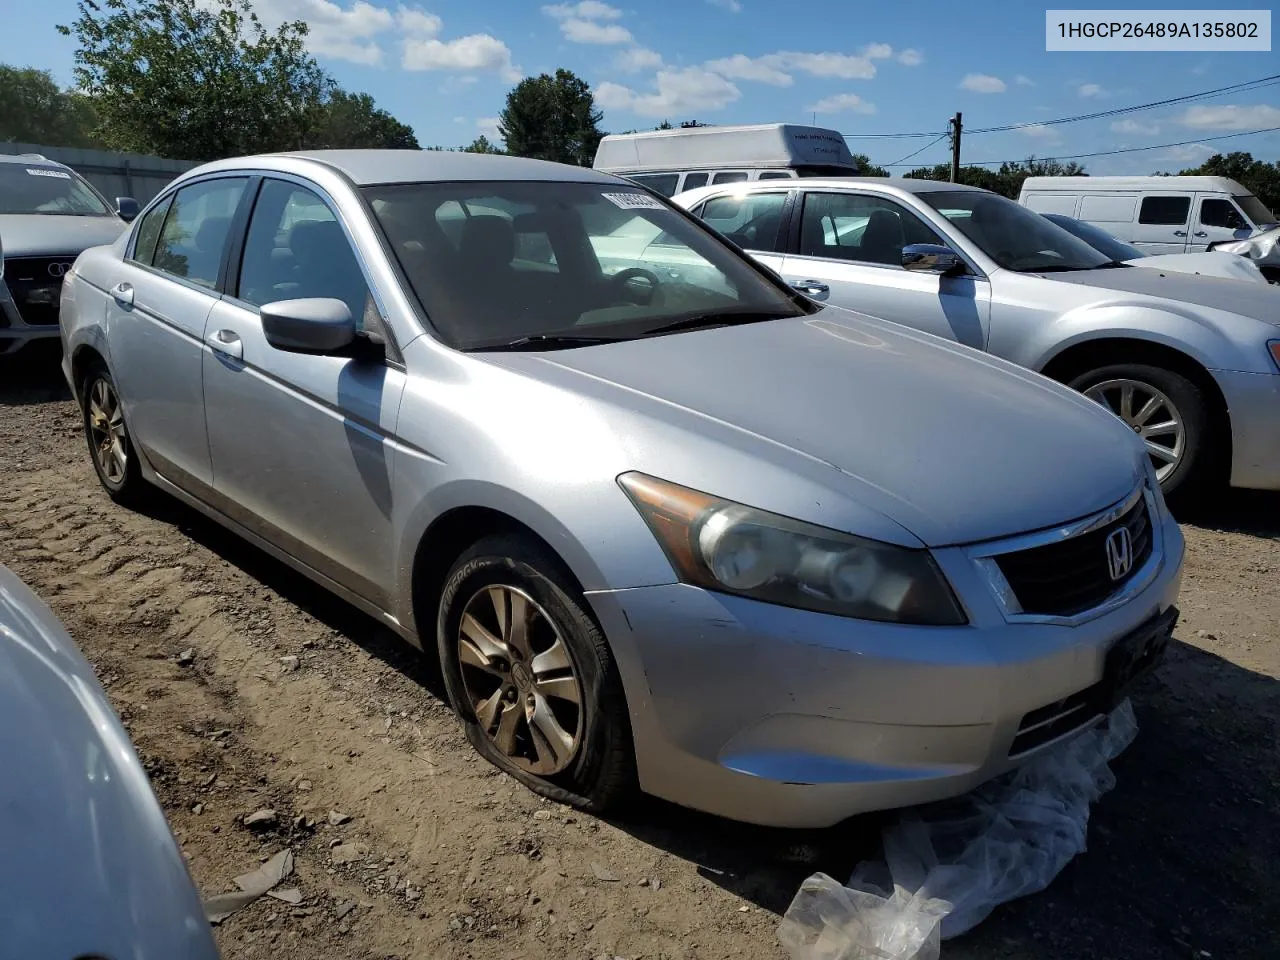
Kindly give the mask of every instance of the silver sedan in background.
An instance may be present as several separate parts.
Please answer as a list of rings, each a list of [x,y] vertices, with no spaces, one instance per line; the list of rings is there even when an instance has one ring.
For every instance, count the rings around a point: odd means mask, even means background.
[[[766,825],[811,826],[963,792],[1089,726],[1158,661],[1174,625],[1184,545],[1140,439],[1100,407],[1050,380],[964,346],[800,296],[691,216],[628,182],[588,170],[506,157],[412,151],[303,153],[219,161],[186,173],[151,204],[124,239],[81,256],[63,294],[64,371],[82,405],[92,460],[109,495],[127,503],[161,489],[206,513],[439,657],[450,699],[481,755],[544,796],[599,811],[638,787],[681,804]]]

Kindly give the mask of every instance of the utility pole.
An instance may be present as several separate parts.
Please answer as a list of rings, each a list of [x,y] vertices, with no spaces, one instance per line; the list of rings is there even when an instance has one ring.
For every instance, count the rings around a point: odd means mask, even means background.
[[[950,128],[952,151],[952,155],[950,171],[950,182],[958,182],[960,161],[960,153],[962,129],[962,114],[958,111],[950,121]]]

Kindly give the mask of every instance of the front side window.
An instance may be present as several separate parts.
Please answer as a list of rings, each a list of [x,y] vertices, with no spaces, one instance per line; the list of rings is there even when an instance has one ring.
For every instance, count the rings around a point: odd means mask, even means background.
[[[1166,225],[1181,226],[1187,223],[1190,204],[1190,198],[1185,196],[1149,196],[1143,198],[1139,213],[1139,223],[1146,225]]]
[[[196,183],[178,190],[170,203],[151,264],[157,269],[208,288],[214,288],[217,284],[223,251],[230,229],[232,220],[247,183],[247,178],[223,178]]]
[[[779,287],[748,260],[680,214],[646,193],[624,186],[585,183],[502,181],[381,185],[364,188],[365,195],[419,302],[444,341],[460,349],[480,349],[523,344],[530,338],[628,339],[653,333],[661,326],[724,317],[724,322],[802,316],[817,308]]]
[[[1200,214],[1200,221],[1201,225],[1235,230],[1248,227],[1243,217],[1233,204],[1229,200],[1218,198],[1206,198],[1201,201]]]
[[[779,233],[787,192],[780,191],[713,197],[701,208],[700,217],[720,233],[744,249],[780,252]]]
[[[941,244],[936,232],[903,206],[883,197],[846,193],[805,193],[801,219],[800,254],[808,256],[832,258],[901,267],[903,246],[916,243]]]
[[[72,171],[41,164],[36,160],[30,164],[20,163],[0,162],[0,215],[38,215],[113,216],[112,212],[96,191]]]
[[[314,191],[290,182],[268,179],[263,183],[249,223],[240,272],[237,297],[257,307],[278,300],[309,298],[336,298],[346,303],[358,327],[363,327],[373,300],[350,242],[332,211]]]
[[[1110,258],[1041,215],[1006,198],[983,190],[938,190],[919,193],[919,199],[946,217],[953,227],[970,240],[999,266],[1013,271],[1037,273],[1094,269],[1111,263]]]

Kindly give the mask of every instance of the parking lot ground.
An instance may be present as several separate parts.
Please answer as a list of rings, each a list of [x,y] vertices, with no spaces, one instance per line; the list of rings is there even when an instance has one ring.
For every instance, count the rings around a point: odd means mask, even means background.
[[[816,868],[846,878],[859,857],[874,851],[879,821],[865,817],[828,832],[794,833],[734,825],[643,799],[619,819],[602,820],[542,802],[474,756],[444,703],[438,673],[424,658],[364,616],[184,506],[161,498],[145,513],[117,508],[100,492],[87,457],[79,415],[48,352],[0,365],[0,558],[48,602],[85,651],[128,727],[202,892],[213,894],[287,844],[296,854],[297,907],[267,897],[225,921],[216,935],[227,960],[337,960],[341,958],[781,958],[774,930],[799,882]],[[1189,523],[1181,622],[1167,662],[1135,696],[1141,734],[1114,766],[1119,783],[1093,811],[1088,852],[1069,865],[1047,892],[1001,908],[972,933],[943,947],[947,960],[1030,959],[1280,958],[1280,723],[1280,496],[1233,494]],[[243,816],[266,808],[276,814],[256,830],[241,825]]]

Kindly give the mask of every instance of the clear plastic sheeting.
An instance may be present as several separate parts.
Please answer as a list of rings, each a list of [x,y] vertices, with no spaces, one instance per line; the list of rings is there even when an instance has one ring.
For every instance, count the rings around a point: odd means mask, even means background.
[[[1257,233],[1244,240],[1215,244],[1213,250],[1245,256],[1260,266],[1280,267],[1280,226]]]
[[[1072,858],[1085,850],[1090,805],[1116,784],[1108,764],[1134,740],[1138,726],[1128,700],[1098,725],[1038,757],[1013,772],[955,800],[907,811],[883,832],[884,861],[860,863],[847,888],[821,873],[807,879],[783,918],[778,935],[793,960],[938,960],[941,940],[971,930],[1001,904],[1045,889]]]

